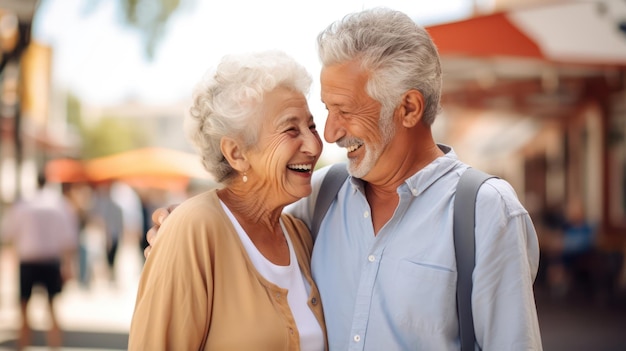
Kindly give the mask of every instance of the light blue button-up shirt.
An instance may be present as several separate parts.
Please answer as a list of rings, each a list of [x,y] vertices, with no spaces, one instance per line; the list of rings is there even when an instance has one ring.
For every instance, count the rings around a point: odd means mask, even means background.
[[[332,351],[357,350],[375,351],[412,350],[460,350],[456,303],[456,268],[452,230],[455,189],[460,176],[468,166],[460,162],[452,149],[440,145],[445,154],[408,179],[398,188],[399,202],[391,219],[374,235],[370,208],[366,199],[362,180],[348,177],[321,224],[312,259],[313,274],[320,290],[327,325],[329,344]],[[472,299],[477,346],[485,350],[542,350],[532,285],[538,268],[539,251],[536,233],[528,213],[519,202],[513,188],[503,179],[490,179],[479,190],[476,207],[476,265],[473,276],[474,283]],[[289,211],[310,225],[314,205],[322,180],[329,168],[325,168],[314,173],[312,195],[290,206]]]

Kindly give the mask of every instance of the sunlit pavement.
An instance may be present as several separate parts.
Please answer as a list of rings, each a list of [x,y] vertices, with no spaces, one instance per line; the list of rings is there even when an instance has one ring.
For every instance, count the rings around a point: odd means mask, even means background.
[[[142,259],[136,244],[120,246],[117,266],[117,284],[112,286],[106,277],[101,262],[100,271],[89,290],[83,289],[74,281],[69,282],[59,299],[58,312],[61,325],[64,331],[64,346],[61,350],[72,351],[117,351],[126,349],[136,290],[142,263]],[[536,296],[544,351],[626,351],[626,291],[622,291],[613,301],[593,301],[580,295],[565,299],[553,297],[538,284]],[[20,319],[17,301],[17,281],[16,270],[11,252],[5,249],[0,252],[0,351],[14,350],[14,343]],[[29,310],[35,330],[32,345],[27,351],[41,351],[46,350],[43,331],[47,323],[47,314],[45,308],[45,294],[35,294]]]
[[[61,350],[126,350],[129,328],[133,310],[138,279],[142,264],[142,260],[137,245],[120,245],[116,265],[116,283],[110,282],[106,274],[103,258],[95,265],[96,273],[89,289],[82,288],[76,281],[69,281],[58,299],[57,311],[60,324],[64,332],[64,346]],[[12,251],[5,248],[0,253],[0,351],[13,350],[15,340],[20,323],[17,271]],[[28,351],[46,350],[44,332],[48,324],[48,317],[46,307],[46,297],[45,293],[34,293],[29,308],[29,316],[34,330],[32,344]]]

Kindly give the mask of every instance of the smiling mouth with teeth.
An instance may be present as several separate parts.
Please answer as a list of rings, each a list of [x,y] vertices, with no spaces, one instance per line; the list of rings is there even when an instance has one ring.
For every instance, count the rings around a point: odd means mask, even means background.
[[[295,164],[293,165],[288,165],[287,167],[291,170],[298,172],[304,173],[308,173],[311,172],[312,168],[312,165],[310,164]]]
[[[353,145],[346,147],[347,152],[350,153],[357,150],[358,149],[363,145],[361,144],[353,144]]]

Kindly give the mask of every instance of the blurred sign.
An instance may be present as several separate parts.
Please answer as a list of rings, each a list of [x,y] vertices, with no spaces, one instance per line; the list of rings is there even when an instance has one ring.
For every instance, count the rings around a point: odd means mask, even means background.
[[[39,128],[45,128],[47,121],[49,105],[51,80],[51,67],[52,49],[48,46],[32,41],[22,56],[21,65],[21,75],[22,79],[21,98],[21,105],[23,117],[30,120],[31,124]]]

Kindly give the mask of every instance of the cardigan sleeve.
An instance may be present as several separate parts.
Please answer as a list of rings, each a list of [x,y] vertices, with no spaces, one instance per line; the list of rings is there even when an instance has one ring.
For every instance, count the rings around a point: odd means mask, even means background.
[[[145,264],[140,280],[134,313],[132,318],[129,336],[129,350],[199,350],[203,348],[209,328],[210,315],[212,308],[212,294],[213,282],[211,261],[207,243],[203,242],[207,236],[201,234],[212,229],[202,217],[203,213],[195,208],[181,205],[168,218],[160,230],[160,236]]]

